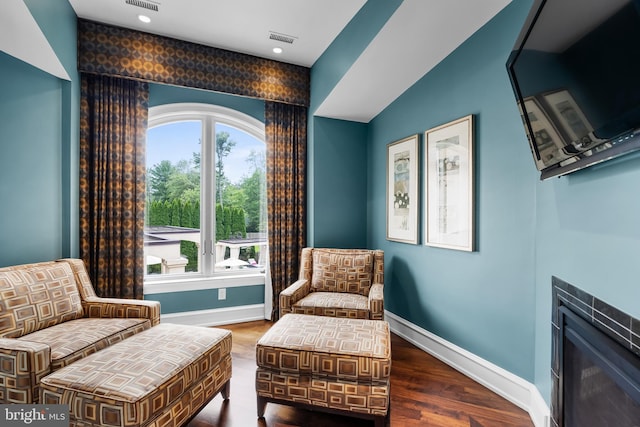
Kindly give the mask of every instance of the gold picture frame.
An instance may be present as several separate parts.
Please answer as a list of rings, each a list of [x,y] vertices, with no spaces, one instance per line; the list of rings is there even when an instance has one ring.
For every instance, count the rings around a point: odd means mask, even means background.
[[[387,207],[386,236],[387,240],[413,244],[418,244],[418,212],[420,204],[419,195],[419,135],[416,134],[387,145],[387,184],[386,201]]]
[[[469,115],[425,131],[425,157],[424,161],[425,173],[425,208],[424,245],[466,251],[475,251],[474,211],[474,115]]]

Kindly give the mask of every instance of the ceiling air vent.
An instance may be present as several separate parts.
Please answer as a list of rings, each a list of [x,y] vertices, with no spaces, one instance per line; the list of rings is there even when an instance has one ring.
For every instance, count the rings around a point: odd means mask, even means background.
[[[269,39],[291,44],[298,38],[296,37],[271,31],[270,31],[269,35]]]
[[[154,11],[158,12],[158,5],[151,2],[139,0],[126,0],[126,4],[132,5],[135,6]]]

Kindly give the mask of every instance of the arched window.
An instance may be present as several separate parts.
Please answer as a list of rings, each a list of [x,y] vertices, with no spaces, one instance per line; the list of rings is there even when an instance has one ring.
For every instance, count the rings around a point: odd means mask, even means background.
[[[164,105],[150,108],[146,151],[147,173],[147,200],[145,216],[145,240],[146,282],[221,275],[240,275],[262,271],[265,260],[267,241],[264,123],[235,110],[208,104],[182,104]]]

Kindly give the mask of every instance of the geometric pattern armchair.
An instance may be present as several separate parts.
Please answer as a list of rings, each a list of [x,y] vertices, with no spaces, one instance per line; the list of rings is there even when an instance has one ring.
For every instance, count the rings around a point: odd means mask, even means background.
[[[38,403],[40,383],[42,378],[89,355],[152,327],[160,323],[160,303],[156,301],[106,298],[96,296],[82,259],[62,259],[0,268],[0,403],[14,403],[29,404]]]
[[[384,254],[383,250],[349,249],[304,248],[301,253],[301,257],[299,279],[281,292],[279,296],[280,310],[280,317],[290,313],[349,318],[384,320]]]

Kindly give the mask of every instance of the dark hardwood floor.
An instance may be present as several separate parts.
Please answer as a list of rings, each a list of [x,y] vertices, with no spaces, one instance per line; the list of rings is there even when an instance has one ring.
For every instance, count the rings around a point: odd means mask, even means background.
[[[388,425],[392,427],[418,426],[423,427],[532,427],[533,423],[526,412],[397,336],[392,335],[391,411]],[[246,427],[250,426],[269,427],[347,427],[373,426],[373,422],[359,419],[304,410],[268,403],[264,419],[258,419],[256,413],[255,378],[255,344],[271,325],[267,320],[220,327],[233,331],[233,346],[232,350],[233,366],[230,399],[224,402],[219,394],[189,423],[187,427]]]

